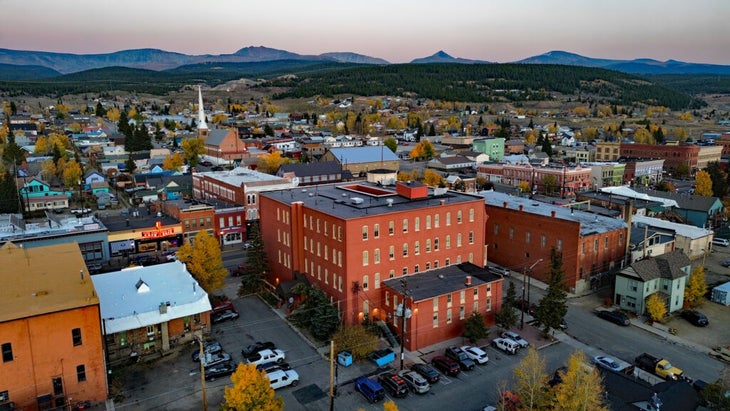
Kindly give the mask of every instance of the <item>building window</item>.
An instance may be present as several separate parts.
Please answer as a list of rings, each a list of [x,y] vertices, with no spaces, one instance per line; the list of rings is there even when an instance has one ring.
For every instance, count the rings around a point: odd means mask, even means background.
[[[392,268],[389,272],[389,278],[394,278],[395,274],[395,270],[393,269]]]
[[[447,324],[451,324],[452,320],[452,309],[450,308],[448,308],[446,312],[446,322]]]
[[[461,224],[462,222],[462,212],[463,211],[459,210],[457,212],[457,224]]]
[[[598,249],[598,239],[594,239],[594,245],[593,249],[595,249],[592,251],[596,252]]]
[[[430,262],[426,262],[425,267],[426,270],[429,270],[431,268],[431,264]]]
[[[73,346],[77,346],[82,345],[82,338],[81,329],[79,328],[75,328],[73,329],[72,330],[72,338]]]
[[[394,246],[391,245],[389,248],[389,258],[390,260],[394,260],[395,257]]]
[[[609,237],[605,237],[604,244],[604,249],[608,249],[609,245]]]
[[[414,267],[414,273],[419,273],[420,271],[420,267],[417,263]]]
[[[389,295],[389,291],[385,291],[385,305],[388,306],[390,305]]]
[[[429,239],[426,240],[426,246],[425,244],[426,250],[427,253],[431,251],[431,240]]]
[[[465,308],[462,304],[459,309],[459,316],[460,320],[464,320],[465,316]]]
[[[478,301],[474,301],[473,304],[473,308],[472,312],[475,313],[479,312],[478,311]]]
[[[437,215],[434,215],[434,228],[439,228],[440,224],[439,219],[439,214],[435,214]]]
[[[378,248],[374,250],[374,263],[376,264],[380,263],[380,249]]]
[[[439,249],[439,240],[440,239],[436,238],[434,240],[434,251],[438,251]]]
[[[465,302],[465,290],[461,290],[460,293],[460,304],[464,304]]]
[[[447,305],[445,306],[450,307],[452,306],[452,296],[453,295],[449,294],[447,296]]]
[[[531,234],[530,232],[526,232],[525,235],[525,240],[526,244],[529,244],[531,239]]]
[[[475,212],[473,208],[469,210],[469,222],[474,222]]]
[[[468,235],[468,240],[469,244],[474,244],[474,235],[473,231],[470,231]]]
[[[368,289],[369,283],[368,285],[369,281],[368,275],[364,275],[362,279],[362,289],[365,291],[369,290]]]
[[[495,224],[494,227],[493,231],[495,236],[498,235],[499,231],[499,224]]]
[[[390,221],[389,223],[388,230],[390,236],[391,234],[391,237],[394,233],[394,221]]]
[[[563,240],[559,239],[557,241],[557,251],[562,251],[562,241]]]
[[[407,233],[408,231],[408,221],[409,220],[405,219],[403,221],[403,233]]]
[[[434,312],[433,316],[433,320],[432,327],[434,328],[438,328],[438,313],[436,312]]]
[[[446,226],[450,226],[451,224],[451,213],[449,212],[447,212],[445,216],[446,218]]]
[[[463,234],[459,233],[457,235],[457,247],[461,247],[462,245],[462,235]]]
[[[86,380],[86,378],[85,365],[78,365],[76,368],[78,382],[85,382]]]
[[[2,354],[3,362],[8,362],[13,361],[14,358],[12,350],[12,344],[10,343],[3,343],[1,347],[2,351]]]
[[[405,243],[403,245],[403,256],[406,257],[408,256],[408,245],[409,244]]]
[[[488,312],[491,311],[491,297],[487,297],[486,302],[486,310],[484,311]]]
[[[363,266],[367,266],[369,264],[369,260],[368,251],[366,250],[362,252],[362,262]]]
[[[623,241],[623,233],[619,233],[619,245],[622,245]]]
[[[373,232],[374,238],[379,238],[379,224],[375,224],[374,227],[374,234]]]
[[[475,287],[473,290],[473,298],[474,300],[478,300],[479,298],[479,289]]]
[[[402,275],[405,276],[408,274],[408,269],[407,267],[403,267],[402,271]]]
[[[514,228],[510,228],[509,231],[509,239],[512,240],[514,239]]]
[[[414,244],[414,254],[416,255],[420,255],[420,241],[416,241]]]
[[[368,238],[368,228],[367,226],[363,226],[362,229],[362,238],[363,240],[367,240]]]
[[[451,247],[450,235],[447,235],[445,241],[445,243],[446,249],[450,249]]]
[[[438,260],[435,260],[433,264],[433,268],[436,269],[439,267],[439,263]]]
[[[420,231],[420,217],[415,217],[414,222],[414,230],[416,231]]]
[[[374,285],[375,289],[379,289],[380,287],[380,273],[375,273],[374,278]]]
[[[444,266],[449,266],[450,264],[450,258],[446,258],[444,264],[446,265]]]
[[[428,215],[426,217],[426,229],[430,229],[431,227],[431,217],[432,216]]]

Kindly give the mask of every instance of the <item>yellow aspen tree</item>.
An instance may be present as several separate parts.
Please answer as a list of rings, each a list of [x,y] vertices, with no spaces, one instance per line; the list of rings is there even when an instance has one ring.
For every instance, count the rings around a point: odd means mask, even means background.
[[[707,286],[704,269],[702,266],[697,266],[690,275],[684,291],[684,303],[685,307],[695,308],[701,305],[704,301],[704,296],[707,291]]]
[[[398,411],[398,407],[397,406],[393,400],[389,400],[383,403],[383,410],[386,411]]]
[[[429,169],[425,169],[423,173],[423,184],[434,187],[438,187],[444,185],[444,179],[441,175],[434,171]]]
[[[49,152],[50,152],[50,146],[48,140],[45,136],[39,136],[36,141],[35,147],[34,149],[34,153],[39,154],[45,154]]]
[[[666,315],[667,311],[666,306],[664,302],[657,293],[653,293],[646,300],[646,310],[651,320],[656,321],[662,321]]]
[[[540,356],[535,348],[530,347],[526,355],[513,372],[516,379],[515,393],[520,398],[522,409],[529,410],[536,410],[545,408],[549,403],[549,399],[545,390],[548,379],[545,362]]]
[[[201,287],[209,293],[214,292],[222,288],[224,278],[228,275],[228,271],[223,264],[219,243],[217,239],[209,234],[207,230],[201,230],[196,234],[194,243],[187,243],[178,249],[179,260],[186,264],[188,270],[198,282]]]
[[[694,194],[701,196],[713,196],[712,183],[711,177],[707,171],[701,170],[696,173],[695,178],[695,185],[696,185]]]
[[[580,351],[575,351],[569,358],[565,372],[561,376],[562,381],[551,390],[554,396],[551,409],[558,411],[588,410],[593,411],[609,411],[603,400],[603,392],[605,391],[601,377],[597,369],[587,364],[585,355]]]
[[[275,391],[271,388],[269,380],[266,376],[265,371],[257,370],[254,365],[240,363],[231,378],[233,385],[225,387],[224,396],[224,402],[221,406],[221,409],[227,411],[282,411],[284,408],[284,403],[281,397],[276,396]]]

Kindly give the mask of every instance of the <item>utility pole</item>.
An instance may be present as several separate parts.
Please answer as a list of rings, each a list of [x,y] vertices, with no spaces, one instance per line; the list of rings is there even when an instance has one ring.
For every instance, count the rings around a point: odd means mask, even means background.
[[[528,268],[526,266],[523,266],[523,273],[522,296],[522,300],[521,304],[522,308],[520,329],[524,329],[524,318],[525,312],[529,307],[529,299],[525,300],[527,272],[532,270],[537,264],[544,260],[540,258]],[[524,305],[527,304],[527,307]]]
[[[330,401],[329,411],[334,411],[334,404],[335,392],[334,387],[335,383],[334,374],[334,369],[335,365],[334,360],[334,342],[332,339],[330,342],[330,375],[329,379],[330,385],[329,391]]]
[[[406,317],[411,315],[407,314],[406,304],[406,300],[408,293],[407,285],[407,281],[404,277],[402,280],[401,278],[402,292],[401,317],[401,341],[400,364],[400,370],[404,370],[404,353],[405,337],[405,333]]]
[[[199,357],[201,378],[202,394],[203,411],[207,411],[208,410],[207,406],[205,372],[205,355],[203,341],[203,328],[201,327],[200,333],[197,338],[199,345]]]

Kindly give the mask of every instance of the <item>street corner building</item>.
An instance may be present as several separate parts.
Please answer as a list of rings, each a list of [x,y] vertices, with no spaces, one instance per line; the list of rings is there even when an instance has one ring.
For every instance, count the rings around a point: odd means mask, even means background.
[[[195,338],[194,333],[207,333],[211,330],[209,316],[211,307],[207,292],[198,283],[187,270],[183,262],[175,261],[169,263],[144,267],[134,267],[115,272],[95,275],[92,279],[100,299],[101,322],[105,348],[108,353],[108,362],[113,365],[150,358],[158,358],[173,349],[178,344],[191,341]]]
[[[66,407],[73,400],[104,401],[107,397],[107,385],[100,319],[100,302],[78,245],[74,242],[31,248],[23,248],[8,241],[0,249],[0,277],[5,285],[0,288],[0,344],[2,358],[0,362],[0,408],[32,410]]]

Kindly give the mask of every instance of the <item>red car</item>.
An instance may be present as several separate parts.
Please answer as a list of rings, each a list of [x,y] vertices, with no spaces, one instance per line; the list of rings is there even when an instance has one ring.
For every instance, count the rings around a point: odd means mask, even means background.
[[[456,362],[449,358],[445,356],[436,356],[432,358],[431,362],[433,366],[443,373],[450,376],[454,376],[458,375],[461,371],[460,366]]]

